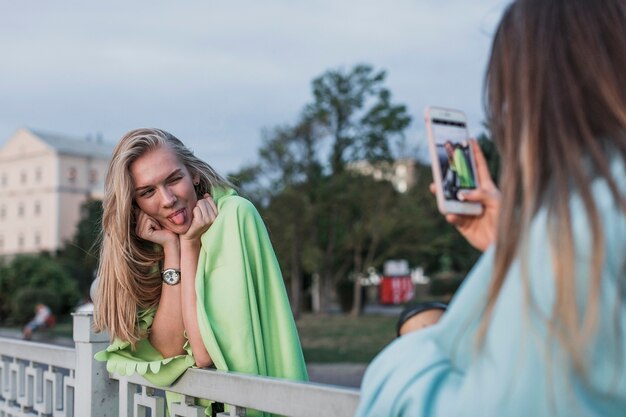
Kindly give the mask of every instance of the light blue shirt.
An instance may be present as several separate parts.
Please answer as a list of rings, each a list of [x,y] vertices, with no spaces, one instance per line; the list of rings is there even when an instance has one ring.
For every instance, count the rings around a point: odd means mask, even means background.
[[[584,357],[588,372],[585,380],[575,375],[559,344],[546,329],[545,318],[551,317],[555,296],[554,279],[545,210],[538,213],[530,230],[527,259],[528,279],[532,303],[527,300],[519,259],[511,266],[495,306],[483,349],[476,350],[476,337],[491,278],[494,260],[494,248],[488,249],[467,277],[441,321],[435,326],[401,337],[382,351],[372,363],[365,374],[357,417],[404,416],[569,416],[626,416],[626,260],[626,216],[615,202],[605,181],[596,180],[592,187],[604,235],[604,260],[596,331],[590,340]],[[583,204],[579,197],[573,196],[570,203],[576,254],[576,293],[579,315],[584,315],[588,291],[592,238]],[[610,166],[623,195],[626,195],[626,174],[623,161],[619,160]]]

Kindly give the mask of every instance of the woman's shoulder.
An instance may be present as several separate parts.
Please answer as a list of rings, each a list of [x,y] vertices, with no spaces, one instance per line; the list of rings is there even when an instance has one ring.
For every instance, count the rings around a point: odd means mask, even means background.
[[[220,200],[218,206],[218,213],[225,213],[223,214],[232,213],[236,213],[240,215],[242,214],[257,213],[257,210],[253,203],[245,198],[235,194],[234,195],[230,195]]]
[[[218,209],[218,217],[227,218],[244,218],[248,216],[258,216],[258,211],[252,202],[245,198],[238,195],[236,191],[232,189],[215,189],[213,193],[213,197]]]

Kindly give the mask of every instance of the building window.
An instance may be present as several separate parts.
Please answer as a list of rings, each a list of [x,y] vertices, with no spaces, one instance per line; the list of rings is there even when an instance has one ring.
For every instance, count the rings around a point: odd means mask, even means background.
[[[24,237],[21,233],[18,237],[18,248],[22,249],[24,245]]]
[[[36,201],[34,207],[34,214],[38,216],[39,214],[40,216],[41,208],[41,203],[38,201]]]
[[[20,217],[24,216],[25,210],[24,204],[22,203],[20,203],[18,207],[18,216]]]
[[[75,167],[70,167],[68,171],[68,180],[72,183],[74,183],[76,181],[77,175],[77,171]]]
[[[42,173],[41,168],[37,168],[35,172],[35,178],[37,182],[40,182],[42,178]]]
[[[98,183],[98,171],[94,169],[91,169],[89,173],[89,181],[91,185],[94,185]]]
[[[0,249],[1,251],[4,247],[4,240],[3,236],[0,236]]]
[[[37,232],[35,235],[34,239],[35,243],[36,246],[40,246],[41,242],[41,237],[40,233]]]
[[[4,205],[3,204],[0,208],[0,219],[4,219],[6,214],[6,209]]]
[[[20,180],[21,184],[25,184],[27,181],[27,175],[26,171],[22,171],[20,176]]]
[[[3,187],[7,185],[8,180],[7,178],[7,174],[3,173],[1,179],[1,184]]]

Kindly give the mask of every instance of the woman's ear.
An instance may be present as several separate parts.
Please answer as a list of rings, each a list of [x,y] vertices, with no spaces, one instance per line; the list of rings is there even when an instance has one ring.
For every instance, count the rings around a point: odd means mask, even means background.
[[[202,198],[204,193],[200,184],[200,176],[197,174],[192,176],[192,180],[196,195],[198,199]]]

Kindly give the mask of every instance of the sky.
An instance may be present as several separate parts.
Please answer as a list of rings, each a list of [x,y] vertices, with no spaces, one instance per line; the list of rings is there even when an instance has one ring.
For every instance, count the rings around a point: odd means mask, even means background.
[[[45,2],[0,0],[0,146],[20,127],[77,137],[102,135],[105,141],[115,143],[126,131],[139,127],[158,127],[171,132],[222,173],[228,174],[256,161],[263,129],[295,123],[304,105],[312,101],[311,81],[331,68],[348,70],[362,62],[387,71],[386,83],[396,103],[406,104],[413,121],[406,133],[407,143],[425,146],[423,111],[428,104],[465,110],[472,136],[482,132],[482,88],[484,72],[495,27],[508,1],[497,0],[395,0],[389,1],[349,0],[289,1],[285,0],[243,1],[192,0],[176,2],[110,0],[105,2],[65,1]]]

